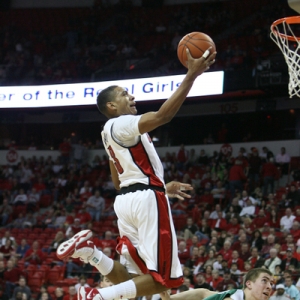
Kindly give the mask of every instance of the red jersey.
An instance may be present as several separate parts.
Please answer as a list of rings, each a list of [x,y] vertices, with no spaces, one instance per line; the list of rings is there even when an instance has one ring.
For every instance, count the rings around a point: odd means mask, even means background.
[[[263,177],[273,177],[275,179],[279,179],[279,173],[277,168],[273,163],[269,162],[267,163],[265,163],[262,167],[261,173]]]
[[[43,253],[42,250],[39,249],[34,251],[31,247],[30,249],[27,250],[24,256],[24,260],[28,262],[31,264],[37,265],[42,264],[43,261],[45,257],[44,251]],[[27,259],[28,258],[30,259]]]
[[[243,167],[240,165],[234,165],[230,168],[229,173],[229,181],[246,181],[247,179],[247,178],[243,170]]]
[[[232,251],[234,250],[230,249],[226,251],[226,250],[222,248],[218,253],[219,255],[220,253],[223,257],[223,259],[228,261],[230,260],[232,256]]]
[[[13,283],[17,283],[18,282],[21,275],[23,275],[23,273],[20,269],[15,267],[16,268],[12,268],[14,269],[4,271],[3,277],[4,281],[8,281]]]

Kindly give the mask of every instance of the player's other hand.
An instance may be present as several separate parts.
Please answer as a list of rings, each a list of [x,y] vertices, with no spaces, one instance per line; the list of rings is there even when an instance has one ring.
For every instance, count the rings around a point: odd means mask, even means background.
[[[165,291],[159,294],[162,300],[170,300],[171,299],[170,296],[170,290],[166,290],[168,291]]]
[[[184,200],[184,198],[190,198],[192,197],[188,194],[184,192],[187,191],[193,190],[193,187],[189,184],[179,182],[175,181],[172,181],[166,184],[166,191],[168,196],[174,198],[176,197],[177,198],[180,200]]]

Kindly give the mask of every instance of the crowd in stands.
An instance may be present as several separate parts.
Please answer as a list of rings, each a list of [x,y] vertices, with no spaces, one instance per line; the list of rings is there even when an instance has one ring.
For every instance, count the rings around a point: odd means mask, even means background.
[[[2,85],[46,84],[91,81],[94,73],[104,73],[106,80],[109,73],[113,78],[147,75],[166,75],[180,72],[184,70],[178,61],[176,53],[177,44],[184,35],[193,31],[203,31],[217,40],[218,58],[212,70],[220,69],[230,70],[255,68],[258,62],[272,54],[277,47],[269,38],[269,29],[272,22],[279,18],[295,14],[286,4],[278,0],[270,2],[265,0],[246,2],[234,0],[175,5],[148,8],[131,6],[130,2],[104,7],[100,5],[91,8],[13,9],[1,12],[0,49],[0,80]],[[142,61],[146,59],[152,62],[142,66]],[[244,20],[252,16],[251,21]]]
[[[265,146],[261,152],[253,146],[248,153],[242,147],[237,155],[219,153],[215,152],[210,157],[202,149],[199,154],[193,150],[187,151],[182,144],[176,153],[166,153],[162,160],[165,171],[165,182],[176,180],[192,184],[191,198],[180,201],[170,198],[171,209],[178,238],[179,257],[182,264],[185,279],[184,284],[179,290],[204,287],[219,291],[240,286],[244,273],[251,268],[264,266],[276,274],[276,284],[282,283],[287,285],[286,278],[290,275],[294,284],[299,288],[298,277],[300,254],[300,197],[297,170],[294,170],[292,182],[288,184],[287,179],[291,159],[283,146],[280,153],[274,153]],[[62,155],[54,162],[51,157],[22,159],[17,165],[0,166],[0,219],[1,223],[0,268],[1,292],[13,299],[19,299],[16,295],[21,291],[28,294],[32,293],[35,300],[39,293],[49,292],[55,300],[55,293],[64,292],[69,296],[73,293],[70,289],[79,283],[95,286],[100,281],[100,274],[91,266],[77,259],[70,259],[66,262],[58,260],[55,253],[58,245],[84,228],[90,228],[94,232],[93,242],[109,256],[117,259],[118,255],[115,250],[118,232],[113,205],[114,199],[117,194],[110,177],[107,157],[96,157],[90,165]],[[39,291],[42,283],[44,291]],[[277,187],[280,181],[285,183]]]

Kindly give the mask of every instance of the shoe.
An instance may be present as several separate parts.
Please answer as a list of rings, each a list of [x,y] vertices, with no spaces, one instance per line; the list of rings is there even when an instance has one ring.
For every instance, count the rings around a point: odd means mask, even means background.
[[[84,287],[80,287],[78,290],[77,296],[77,300],[104,300],[104,299],[100,293],[96,288]]]
[[[88,240],[93,236],[92,231],[88,230],[82,230],[71,238],[65,242],[61,243],[56,252],[57,257],[62,260],[66,259],[69,257],[74,257],[73,255],[75,251],[77,246]],[[94,243],[91,241],[89,241],[92,246],[93,250],[94,248]]]

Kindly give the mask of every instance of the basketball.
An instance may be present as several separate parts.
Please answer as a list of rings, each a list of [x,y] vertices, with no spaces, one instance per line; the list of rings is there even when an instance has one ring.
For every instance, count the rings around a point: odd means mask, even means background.
[[[200,32],[193,32],[184,36],[180,41],[177,48],[177,54],[180,61],[187,69],[187,60],[188,62],[186,51],[186,47],[189,49],[190,53],[193,58],[200,58],[209,47],[213,47],[212,48],[209,53],[213,53],[216,49],[215,44],[211,37],[204,33]]]

